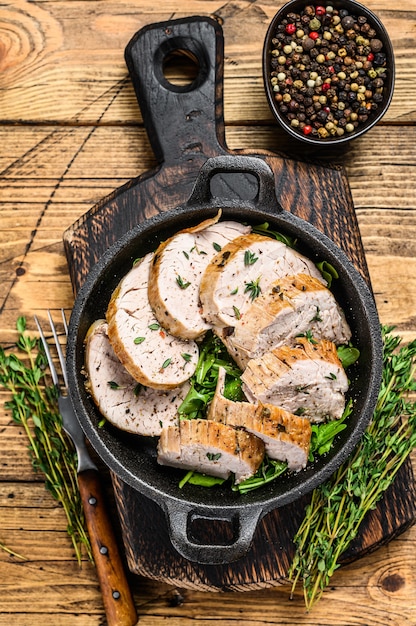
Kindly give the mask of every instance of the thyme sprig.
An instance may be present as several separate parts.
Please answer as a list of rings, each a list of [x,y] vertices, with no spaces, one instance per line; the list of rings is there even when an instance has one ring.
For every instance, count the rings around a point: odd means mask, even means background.
[[[401,346],[401,338],[392,334],[393,327],[383,327],[383,371],[382,382],[373,419],[354,453],[329,480],[314,490],[311,500],[305,511],[305,516],[294,538],[296,550],[289,572],[289,578],[292,582],[292,594],[298,583],[302,583],[306,609],[310,610],[321,597],[333,574],[340,564],[340,558],[356,536],[367,513],[376,507],[386,490],[393,482],[398,472],[416,445],[416,403],[409,398],[409,393],[416,391],[416,340],[405,346]]]
[[[7,547],[4,543],[0,542],[0,550],[2,550],[4,551],[11,556],[18,558],[25,561],[27,560],[27,558]]]
[[[0,345],[0,384],[10,393],[10,400],[5,402],[5,408],[10,411],[14,422],[23,428],[27,438],[29,452],[34,470],[44,475],[46,489],[50,492],[54,499],[62,505],[68,522],[67,531],[71,539],[78,563],[81,565],[83,546],[89,559],[92,560],[92,556],[89,538],[84,526],[84,516],[77,481],[77,464],[76,455],[72,444],[63,430],[61,417],[58,408],[56,388],[48,381],[46,357],[37,339],[29,337],[26,331],[26,319],[20,316],[16,324],[19,335],[16,344],[18,351],[5,351]]]

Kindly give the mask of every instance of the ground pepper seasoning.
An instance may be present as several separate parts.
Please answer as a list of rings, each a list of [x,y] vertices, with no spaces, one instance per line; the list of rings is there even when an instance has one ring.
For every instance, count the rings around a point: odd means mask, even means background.
[[[346,9],[337,9],[329,4],[325,6],[306,5],[300,13],[288,13],[276,27],[270,53],[270,74],[269,78],[278,110],[296,132],[318,139],[340,138],[345,134],[351,134],[365,124],[382,104],[387,70],[387,59],[381,39],[365,15],[356,15]]]

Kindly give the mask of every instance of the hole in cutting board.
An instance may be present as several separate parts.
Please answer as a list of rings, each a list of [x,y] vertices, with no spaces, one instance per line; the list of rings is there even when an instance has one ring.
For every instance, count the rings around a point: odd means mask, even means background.
[[[190,51],[186,49],[177,49],[169,52],[163,59],[163,74],[168,83],[177,87],[189,87],[196,79],[200,71],[200,65],[196,56]]]

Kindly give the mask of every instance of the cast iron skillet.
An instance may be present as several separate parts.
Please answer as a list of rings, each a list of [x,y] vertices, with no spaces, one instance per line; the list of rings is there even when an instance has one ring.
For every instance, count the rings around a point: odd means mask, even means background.
[[[68,374],[74,408],[87,437],[107,466],[125,482],[159,504],[166,513],[172,544],[186,559],[206,564],[220,564],[238,559],[248,551],[259,520],[271,510],[293,501],[322,483],[349,456],[371,419],[378,393],[382,368],[382,347],[379,321],[373,297],[365,281],[346,256],[332,241],[307,222],[282,209],[276,198],[274,176],[268,165],[258,157],[220,156],[209,159],[202,168],[190,198],[186,204],[160,214],[136,226],[110,248],[93,268],[79,292],[71,315],[67,350]],[[156,443],[154,439],[126,434],[108,425],[98,429],[98,423],[102,418],[85,389],[83,372],[85,335],[92,322],[104,316],[112,291],[131,267],[133,260],[155,249],[160,242],[182,229],[217,214],[219,207],[223,212],[223,219],[231,219],[256,225],[267,221],[272,228],[298,238],[300,251],[315,261],[326,260],[337,269],[339,276],[333,291],[344,310],[353,333],[353,342],[361,351],[359,362],[348,372],[351,380],[350,393],[355,407],[347,425],[329,454],[299,473],[288,475],[258,490],[242,496],[225,486],[211,489],[189,485],[180,490],[177,483],[184,472],[158,465],[156,461]],[[235,532],[232,541],[226,545],[205,545],[190,533],[191,523],[197,518],[226,520]],[[220,197],[214,192],[216,177],[220,172],[222,179],[228,175],[241,175],[252,189],[251,200],[245,201]]]

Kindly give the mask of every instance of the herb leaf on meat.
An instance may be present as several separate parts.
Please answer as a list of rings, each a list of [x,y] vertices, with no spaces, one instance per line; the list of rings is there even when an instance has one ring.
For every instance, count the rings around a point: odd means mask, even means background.
[[[249,293],[249,297],[253,302],[260,294],[261,293],[260,280],[260,276],[255,280],[251,281],[247,283],[244,283],[245,285],[244,293]]]

